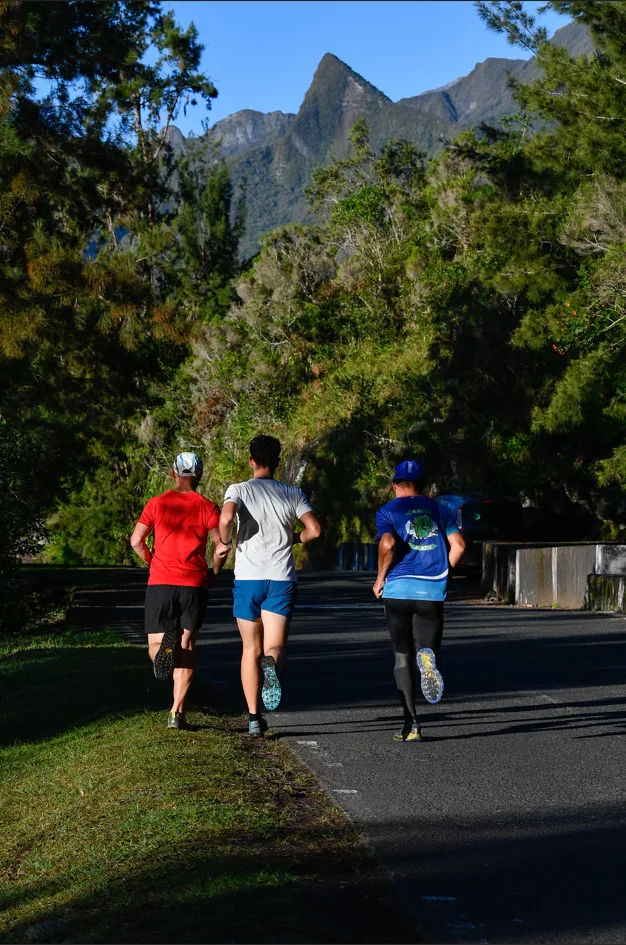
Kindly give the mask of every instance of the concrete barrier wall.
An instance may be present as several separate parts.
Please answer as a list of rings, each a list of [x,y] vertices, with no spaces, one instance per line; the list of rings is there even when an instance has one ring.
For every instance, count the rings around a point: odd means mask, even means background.
[[[510,604],[515,603],[516,581],[516,558],[517,546],[512,544],[484,543],[482,557],[482,584],[484,596],[491,596]]]
[[[619,613],[626,613],[626,574],[589,574],[587,582],[585,601],[585,610],[600,611]]]
[[[551,606],[554,601],[554,582],[552,554],[552,548],[541,548],[517,549],[516,556],[516,592],[515,599],[517,604],[541,606]]]
[[[555,544],[533,543],[504,543],[494,542],[483,544],[483,593],[487,596],[495,596],[504,602],[538,606],[557,606],[564,609],[579,609],[585,606],[588,589],[588,576],[593,574],[626,575],[626,545],[588,542]]]
[[[596,565],[593,573],[600,575],[622,575],[626,574],[626,545],[622,544],[598,544],[596,547]]]
[[[556,555],[556,584],[554,588],[554,601],[561,607],[569,609],[577,609],[584,606],[586,588],[588,575],[595,571],[598,551],[602,546],[565,546],[553,549],[553,556]]]

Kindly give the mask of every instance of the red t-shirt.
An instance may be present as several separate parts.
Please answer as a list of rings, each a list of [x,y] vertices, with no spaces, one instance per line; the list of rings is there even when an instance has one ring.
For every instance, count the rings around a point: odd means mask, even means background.
[[[175,490],[171,490],[149,500],[139,518],[139,523],[150,526],[154,531],[154,546],[148,581],[149,585],[162,584],[186,586],[208,587],[208,566],[206,560],[206,548],[209,531],[219,525],[220,510],[217,505],[195,492],[180,493]]]

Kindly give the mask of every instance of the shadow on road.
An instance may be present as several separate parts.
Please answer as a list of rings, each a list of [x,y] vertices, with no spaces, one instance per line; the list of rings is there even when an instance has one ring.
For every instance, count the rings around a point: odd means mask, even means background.
[[[458,618],[449,613],[442,651],[442,664],[446,686],[444,701],[438,708],[440,722],[448,717],[455,700],[480,699],[527,692],[552,693],[561,689],[609,687],[623,684],[626,677],[626,628],[594,633],[594,625],[603,619],[586,614],[582,630],[565,622],[557,635],[550,635],[554,627],[551,614],[544,618],[546,632],[539,639],[534,635],[520,636],[518,631],[533,624],[533,615],[520,614],[517,625],[518,635],[508,635],[497,614],[488,611],[489,623],[498,633],[472,633],[472,625],[483,626],[479,612],[463,616],[464,636],[454,632]],[[330,614],[326,619],[299,615],[294,622],[288,667],[285,673],[285,708],[296,710],[395,705],[395,688],[393,680],[393,656],[383,619],[374,624],[370,616],[343,614],[334,632]],[[208,631],[202,657],[207,664],[237,688],[240,643],[235,634]],[[605,720],[622,724],[626,716],[619,699],[606,703],[616,707],[605,712]],[[584,722],[584,711],[571,714],[571,702],[570,714],[563,717],[562,726],[571,727]],[[542,723],[535,719],[521,732],[538,728]],[[558,698],[548,704],[552,710],[560,707]],[[583,709],[595,703],[581,702],[577,708]]]
[[[445,816],[432,821],[421,818],[369,823],[365,828],[379,851],[389,858],[403,894],[428,901],[427,897],[450,898],[456,907],[448,920],[457,922],[460,912],[476,927],[474,937],[467,928],[465,941],[516,942],[619,942],[626,918],[623,878],[626,814],[622,803],[599,802],[595,805],[582,805],[569,810],[543,810],[535,816],[505,817],[495,809],[490,817],[480,818]],[[403,846],[399,849],[392,838],[404,837]]]

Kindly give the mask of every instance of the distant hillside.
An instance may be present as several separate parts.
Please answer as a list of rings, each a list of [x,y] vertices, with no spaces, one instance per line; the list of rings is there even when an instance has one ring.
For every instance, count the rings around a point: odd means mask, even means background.
[[[314,167],[326,161],[329,155],[341,157],[348,153],[350,128],[358,116],[364,117],[371,129],[373,143],[378,146],[393,136],[411,140],[430,156],[436,155],[446,142],[463,130],[485,121],[492,122],[518,110],[508,85],[508,73],[523,81],[530,81],[540,73],[536,60],[490,58],[479,64],[468,74],[441,88],[394,102],[334,55],[327,53],[321,60],[297,115],[243,110],[220,121],[203,137],[185,139],[177,129],[172,128],[170,139],[175,147],[191,150],[200,156],[207,145],[218,142],[230,168],[235,187],[239,189],[243,176],[247,178],[248,207],[246,235],[242,248],[245,255],[254,253],[263,234],[280,224],[305,221],[310,218],[303,193]],[[571,23],[554,33],[553,43],[565,46],[575,55],[592,52],[592,41],[583,26]]]

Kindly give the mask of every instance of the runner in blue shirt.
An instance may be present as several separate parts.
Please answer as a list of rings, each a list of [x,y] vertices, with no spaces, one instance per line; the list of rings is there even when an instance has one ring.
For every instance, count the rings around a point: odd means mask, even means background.
[[[443,692],[443,681],[437,664],[443,629],[443,602],[446,598],[448,570],[459,562],[465,548],[465,543],[458,529],[455,516],[445,507],[421,494],[426,480],[422,466],[414,460],[406,460],[396,466],[392,482],[395,498],[379,509],[376,515],[377,536],[379,540],[377,580],[373,588],[375,596],[383,599],[388,626],[395,655],[394,675],[404,714],[404,724],[401,732],[393,738],[398,741],[418,741],[422,739],[415,708],[415,665],[420,671],[422,692],[429,702],[438,703]]]

